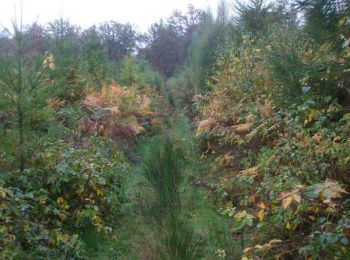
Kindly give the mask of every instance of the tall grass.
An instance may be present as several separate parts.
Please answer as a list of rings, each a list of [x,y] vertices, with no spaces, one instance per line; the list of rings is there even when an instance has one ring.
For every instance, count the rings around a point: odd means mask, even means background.
[[[151,141],[146,152],[143,167],[143,174],[150,186],[146,194],[144,191],[143,207],[142,211],[150,218],[156,220],[159,243],[157,247],[156,259],[195,259],[198,243],[194,236],[193,228],[186,223],[186,219],[183,217],[180,193],[182,184],[185,178],[185,166],[184,158],[186,154],[182,141],[175,132],[170,131],[162,135],[154,137]]]
[[[158,259],[166,259],[173,260],[171,259],[177,260],[184,259],[189,260],[194,259],[198,259],[198,242],[194,235],[193,229],[186,223],[178,219],[172,219],[167,225],[165,234],[161,242],[162,242],[161,247],[158,253]]]
[[[183,171],[181,157],[181,149],[175,145],[175,141],[167,134],[165,134],[154,138],[150,144],[144,163],[143,173],[148,182],[151,184],[156,196],[156,203],[158,208],[162,209],[163,213],[168,213],[171,215],[175,214],[181,207],[180,203],[179,188],[183,178]]]

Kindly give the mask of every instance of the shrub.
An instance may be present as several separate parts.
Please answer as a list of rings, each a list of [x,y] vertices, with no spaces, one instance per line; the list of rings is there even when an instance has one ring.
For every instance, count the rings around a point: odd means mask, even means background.
[[[56,142],[48,145],[33,158],[34,162],[34,168],[26,169],[23,176],[14,171],[1,176],[1,212],[0,223],[1,229],[0,244],[3,249],[0,254],[2,258],[12,258],[21,251],[32,253],[36,258],[49,257],[78,258],[84,256],[84,245],[80,236],[84,230],[88,229],[108,233],[112,231],[111,225],[118,214],[120,206],[123,201],[123,175],[128,167],[120,153],[112,152],[108,149],[109,144],[99,139],[86,141],[87,145],[97,145],[101,148],[74,148],[62,142]]]
[[[207,102],[199,103],[200,113],[197,136],[204,145],[203,156],[213,159],[213,165],[208,175],[218,202],[225,209],[221,212],[233,219],[235,235],[244,234],[242,250],[243,258],[252,258],[256,256],[265,258],[282,257],[298,258],[305,257],[321,258],[326,257],[346,258],[348,254],[348,227],[343,216],[349,215],[347,193],[350,181],[346,173],[350,166],[348,134],[350,130],[348,109],[338,104],[331,96],[325,96],[323,88],[329,88],[327,81],[340,82],[336,77],[323,79],[324,73],[315,69],[319,65],[326,67],[316,55],[323,52],[305,44],[296,45],[291,36],[284,36],[290,44],[285,45],[284,39],[277,38],[262,50],[249,36],[243,35],[242,45],[234,45],[230,53],[220,60],[219,68],[212,81],[212,91],[204,98]],[[301,78],[310,73],[309,85],[305,85]],[[268,65],[283,69],[270,71]],[[286,96],[291,91],[295,91],[295,95],[291,97]],[[276,54],[281,60],[269,59]],[[313,86],[310,82],[319,84]]]

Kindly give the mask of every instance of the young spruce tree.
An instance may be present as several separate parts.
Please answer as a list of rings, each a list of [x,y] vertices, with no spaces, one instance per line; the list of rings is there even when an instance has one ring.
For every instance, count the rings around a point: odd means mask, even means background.
[[[8,46],[5,52],[0,55],[0,108],[2,120],[0,127],[1,150],[16,157],[14,164],[17,164],[20,172],[23,173],[26,166],[26,152],[28,149],[27,140],[33,140],[33,131],[42,128],[41,122],[46,121],[50,114],[47,108],[47,90],[45,82],[45,65],[43,57],[28,49],[22,28],[15,25],[13,35],[5,42]]]

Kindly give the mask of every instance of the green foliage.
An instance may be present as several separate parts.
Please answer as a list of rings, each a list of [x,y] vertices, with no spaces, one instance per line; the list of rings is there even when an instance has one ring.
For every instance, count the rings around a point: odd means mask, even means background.
[[[147,61],[143,60],[138,60],[131,56],[126,56],[123,60],[119,67],[116,77],[118,82],[122,85],[129,86],[135,85],[148,86],[153,86],[160,90],[162,82],[162,77],[157,72],[153,71]]]
[[[164,136],[156,137],[149,148],[146,159],[144,163],[144,170],[143,172],[147,180],[151,183],[153,188],[157,195],[156,199],[158,208],[164,211],[162,214],[168,214],[171,216],[177,213],[180,207],[179,187],[183,178],[183,173],[181,165],[181,152],[176,145],[174,140],[172,140],[170,136]],[[162,218],[165,216],[156,216]]]
[[[262,36],[266,34],[271,27],[277,24],[284,25],[295,22],[296,18],[296,12],[288,9],[288,1],[277,1],[274,3],[264,0],[250,0],[246,2],[237,1],[236,8],[238,15],[237,22],[240,28],[255,35],[259,35]]]
[[[36,53],[25,54],[26,47],[21,29],[14,27],[15,30],[12,48],[4,55],[0,56],[0,105],[2,121],[0,131],[1,145],[3,149],[9,153],[9,157],[16,157],[19,169],[23,172],[25,165],[29,146],[28,141],[33,139],[32,135],[34,131],[43,132],[47,131],[48,123],[53,119],[53,111],[48,105],[47,99],[49,96],[49,90],[46,84],[46,69],[43,64],[44,58]]]
[[[318,71],[317,70],[316,64],[313,64],[314,56],[318,46],[308,39],[304,33],[294,27],[295,28],[282,28],[280,29],[276,28],[267,41],[267,46],[269,53],[268,58],[268,62],[271,66],[273,70],[273,76],[280,86],[280,95],[276,95],[275,99],[282,104],[294,102],[302,96],[302,88],[306,78],[317,76]]]
[[[108,65],[106,51],[103,47],[100,41],[98,33],[95,27],[92,27],[83,35],[84,43],[81,55],[82,55],[82,59],[81,64],[82,70],[86,78],[87,83],[92,85],[93,90],[100,89],[104,82],[106,81],[108,69]]]
[[[79,34],[78,28],[72,25],[67,21],[61,19],[50,23],[49,27],[50,43],[48,51],[49,51],[46,63],[48,69],[47,72],[49,80],[47,82],[51,84],[54,91],[53,97],[64,101],[74,102],[80,99],[84,94],[85,83],[80,72],[80,62],[78,54]]]
[[[208,90],[208,82],[215,72],[215,67],[217,60],[224,49],[229,39],[231,40],[235,32],[235,28],[231,24],[223,22],[218,18],[216,22],[210,13],[207,13],[200,24],[196,34],[195,34],[189,51],[188,66],[189,71],[192,75],[192,79],[194,83],[194,87],[197,92],[204,92]]]
[[[195,91],[194,81],[192,71],[187,67],[177,73],[174,77],[168,79],[166,83],[166,89],[169,93],[168,94],[168,99],[169,103],[173,106],[177,105],[182,108],[189,112],[192,112],[192,99],[194,95]]]
[[[342,59],[345,65],[344,53],[338,54],[319,46],[298,28],[292,33],[286,34],[287,28],[272,33],[265,39],[257,39],[243,33],[242,40],[234,43],[218,62],[218,69],[211,81],[211,92],[197,100],[200,118],[197,131],[197,135],[202,143],[203,157],[213,160],[212,168],[208,174],[208,180],[211,184],[224,213],[232,219],[236,235],[244,233],[242,252],[244,257],[249,259],[256,256],[265,258],[282,257],[311,257],[316,258],[328,257],[345,258],[349,256],[348,243],[348,230],[342,216],[349,215],[347,195],[349,184],[348,175],[350,146],[348,141],[349,129],[347,108],[336,101],[342,100],[338,90],[343,89],[342,82],[347,70],[335,70],[343,66],[337,60]]]
[[[195,170],[195,152],[194,145],[188,123],[184,117],[178,122],[171,124],[171,128],[165,134],[150,138],[147,142],[147,146],[143,152],[145,159],[142,169],[142,175],[146,177],[147,182],[142,184],[143,191],[139,195],[139,203],[144,219],[151,229],[156,241],[149,241],[149,247],[152,247],[152,243],[155,243],[152,255],[159,259],[198,259],[200,256],[200,241],[190,221],[191,218],[189,214],[193,211],[188,204],[191,204],[191,198],[186,197],[191,193],[185,189],[190,188],[187,179],[192,175]]]
[[[165,22],[153,24],[144,42],[145,46],[136,52],[139,35],[130,24],[108,22],[84,31],[64,20],[54,21],[46,29],[36,24],[23,30],[15,28],[14,36],[1,35],[0,68],[0,259],[69,259],[86,258],[102,249],[96,242],[116,235],[113,231],[122,210],[126,210],[124,187],[124,176],[129,167],[116,145],[130,148],[141,134],[162,129],[163,116],[172,130],[150,139],[142,167],[144,191],[138,197],[144,220],[152,225],[146,237],[157,240],[155,248],[148,249],[160,259],[197,259],[211,254],[211,258],[288,258],[292,259],[349,258],[349,191],[350,143],[349,84],[350,30],[349,3],[344,0],[294,0],[295,9],[290,11],[286,0],[272,3],[262,0],[252,0],[247,4],[238,4],[238,17],[234,21],[224,0],[220,2],[216,17],[190,6],[186,14],[177,11]],[[200,166],[196,145],[190,136],[190,128],[186,119],[174,126],[171,119],[180,116],[174,105],[184,108],[198,119],[197,137],[202,149],[202,157],[212,165],[206,177],[203,173],[208,169]],[[194,192],[199,186],[215,196],[219,213],[225,216],[228,223],[215,230],[203,229],[204,218],[221,219],[216,213],[202,209],[211,204]],[[120,240],[107,255],[113,257],[121,256],[119,249],[124,244]],[[164,96],[157,96],[164,81],[160,73],[167,78]],[[189,187],[187,180],[196,181],[196,187]],[[164,107],[166,97],[171,107]],[[302,24],[295,21],[302,16]]]
[[[330,40],[334,40],[337,36],[338,28],[338,23],[341,17],[345,15],[349,8],[349,3],[345,0],[321,0],[317,1],[309,0],[296,0],[294,3],[295,7],[303,12],[306,21],[305,30],[308,33],[316,40],[319,42],[324,43]]]
[[[86,143],[100,148],[91,148],[85,149],[68,147],[71,145],[61,142],[49,143],[33,158],[34,162],[33,168],[26,169],[25,176],[15,172],[9,172],[1,175],[1,213],[0,222],[2,227],[0,244],[2,248],[1,257],[11,259],[20,252],[28,252],[36,258],[58,257],[71,258],[78,258],[84,256],[84,247],[80,235],[87,229],[108,233],[112,231],[111,225],[115,219],[123,199],[123,175],[128,167],[119,153],[113,154],[108,148],[109,144],[102,140],[86,140]]]
[[[276,93],[274,98],[276,103],[280,105],[301,101],[303,96],[303,89],[310,88],[310,93],[322,96],[330,96],[342,103],[346,98],[347,94],[344,88],[345,86],[341,84],[341,78],[345,76],[342,69],[343,65],[337,59],[343,59],[344,54],[337,54],[327,45],[320,46],[307,36],[306,34],[295,27],[289,28],[275,28],[275,31],[269,35],[264,48],[268,50],[267,61],[272,69],[274,79],[279,83],[280,87],[279,93]]]
[[[167,229],[167,233],[163,239],[164,240],[162,244],[165,249],[160,249],[160,254],[158,259],[167,259],[171,260],[180,259],[198,259],[198,243],[196,243],[193,232],[189,226],[183,223],[178,220],[172,220],[168,225]]]

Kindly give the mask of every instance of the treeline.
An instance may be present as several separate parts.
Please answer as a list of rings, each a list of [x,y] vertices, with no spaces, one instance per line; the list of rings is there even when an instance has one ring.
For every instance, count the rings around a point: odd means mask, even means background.
[[[323,84],[318,83],[319,87],[312,90],[325,95],[330,95],[336,98],[341,102],[346,102],[350,90],[346,84],[347,76],[345,70],[347,63],[340,58],[347,55],[348,35],[347,19],[348,15],[348,3],[344,1],[270,1],[257,0],[246,3],[240,1],[232,2],[221,1],[218,7],[216,18],[209,12],[205,12],[197,27],[188,50],[188,56],[182,69],[177,70],[170,82],[170,87],[184,87],[183,93],[187,93],[188,97],[182,97],[188,102],[195,93],[199,94],[204,93],[209,89],[211,82],[215,82],[215,74],[223,60],[243,42],[242,35],[245,34],[256,42],[255,46],[260,44],[256,41],[265,41],[266,45],[270,44],[274,56],[269,58],[274,59],[273,66],[276,75],[279,79],[282,87],[286,88],[286,95],[282,99],[288,99],[290,95],[297,99],[302,93],[302,79],[323,78],[322,73],[332,70],[331,76],[338,78],[334,81]],[[319,59],[306,64],[297,52],[301,48],[305,48],[304,52],[323,49],[323,53],[319,55]],[[286,48],[291,48],[292,54],[288,53]],[[283,49],[282,44],[289,44]],[[260,49],[264,53],[267,49]]]

